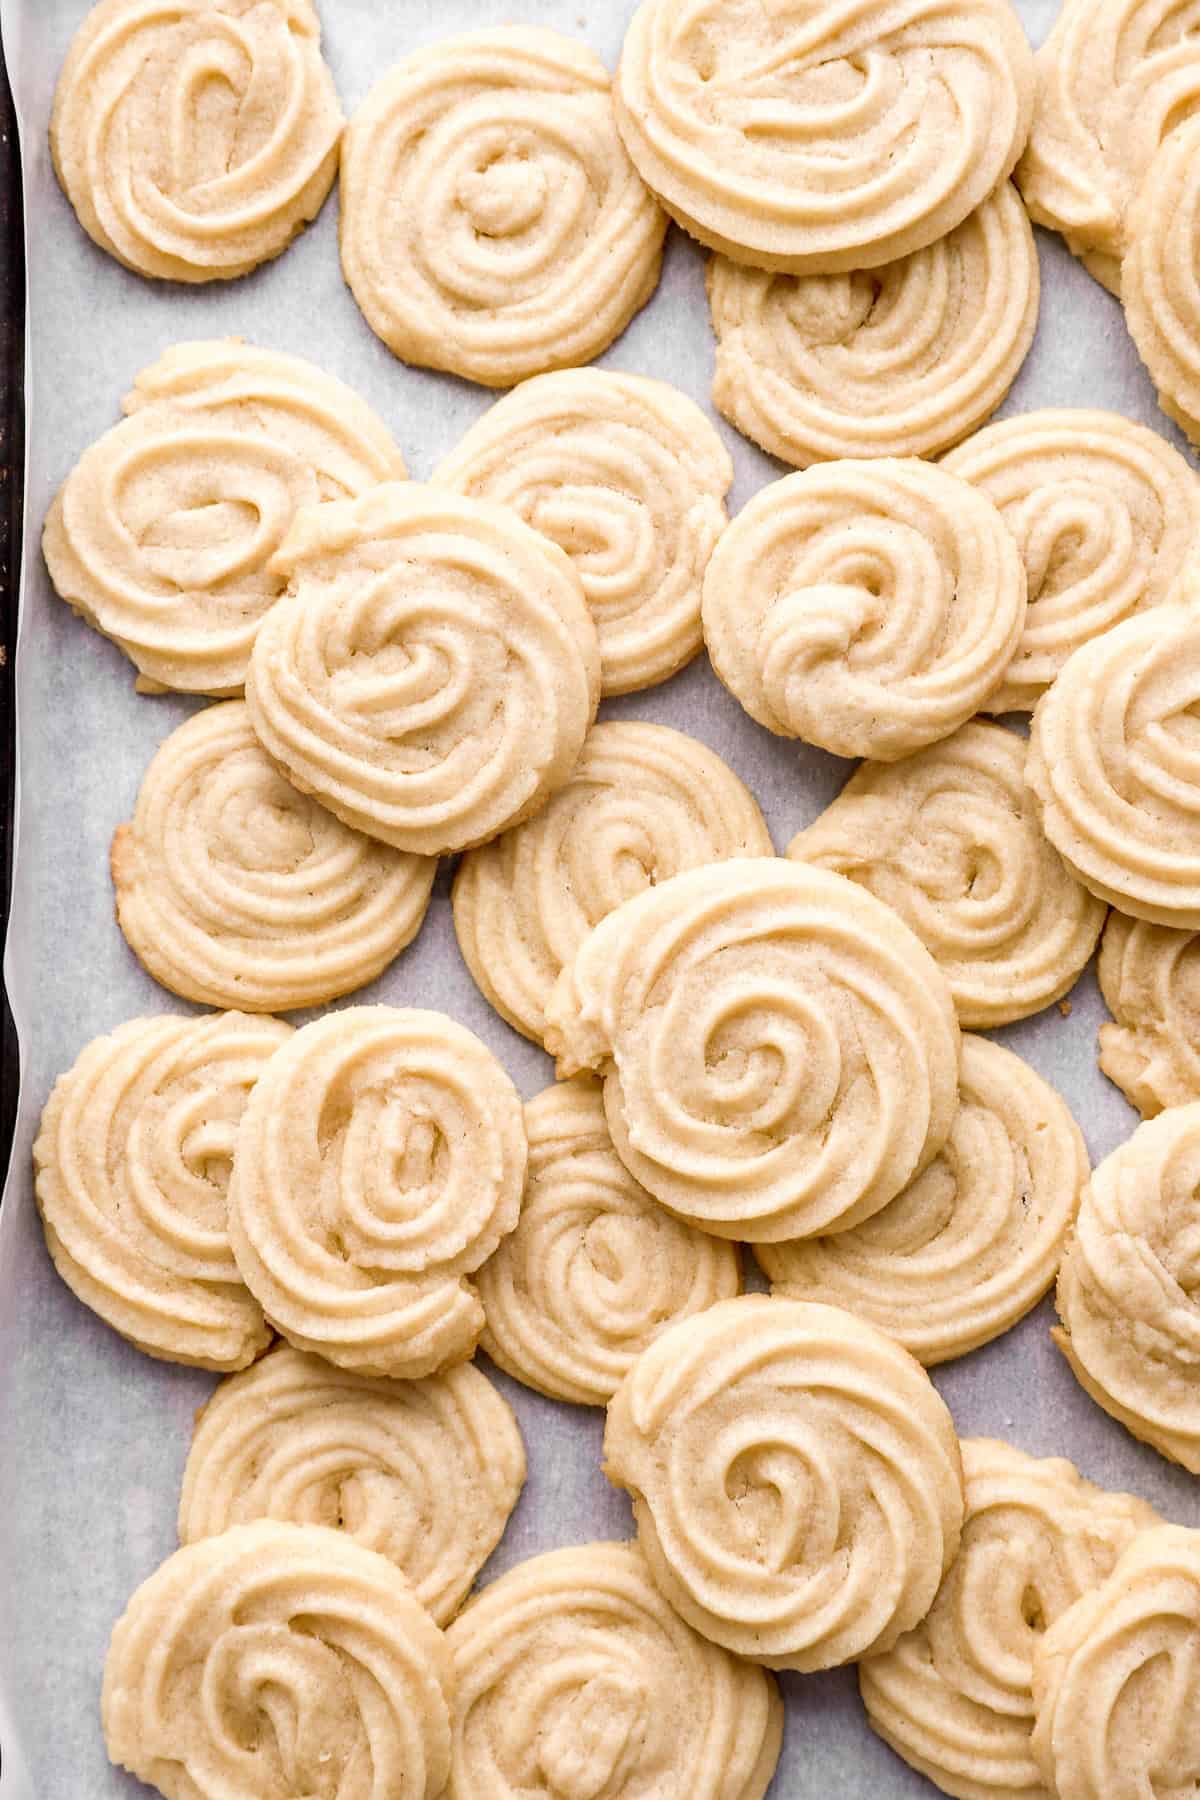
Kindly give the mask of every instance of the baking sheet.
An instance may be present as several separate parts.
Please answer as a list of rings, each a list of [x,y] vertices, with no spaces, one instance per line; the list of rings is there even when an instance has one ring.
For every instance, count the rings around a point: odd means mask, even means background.
[[[114,827],[130,815],[142,772],[158,742],[195,707],[179,697],[136,697],[129,663],[53,597],[37,547],[42,518],[55,488],[84,447],[113,423],[135,372],[178,339],[233,334],[313,358],[360,390],[391,425],[416,479],[423,479],[493,398],[481,388],[400,365],[367,328],[342,282],[336,244],[337,198],[283,258],[236,283],[187,288],[145,281],[125,271],[87,240],[53,178],[46,133],[56,71],[88,0],[0,0],[0,27],[21,124],[29,241],[30,327],[27,546],[18,666],[19,838],[6,976],[23,1050],[23,1085],[13,1163],[0,1216],[0,1785],[3,1800],[108,1800],[148,1791],[107,1764],[98,1723],[98,1687],[108,1633],[131,1591],[175,1546],[175,1505],[193,1417],[214,1378],[143,1357],[88,1312],[56,1277],[44,1249],[32,1193],[30,1145],[49,1086],[89,1039],[138,1014],[194,1010],[156,986],[129,953],[113,919],[107,850]],[[1200,1484],[1134,1441],[1088,1401],[1049,1342],[1049,1302],[996,1343],[934,1373],[962,1434],[1000,1434],[1033,1454],[1067,1454],[1095,1481],[1136,1490],[1177,1521],[1200,1526]],[[1117,308],[1052,237],[1039,233],[1044,295],[1037,341],[1003,413],[1052,404],[1109,406],[1181,440],[1159,413]],[[630,1509],[599,1473],[602,1412],[556,1405],[497,1375],[519,1416],[530,1459],[526,1492],[484,1579],[545,1548],[632,1532]],[[837,793],[850,765],[769,736],[743,715],[701,660],[664,687],[602,705],[601,716],[656,719],[690,731],[722,754],[757,793],[779,849]],[[934,1793],[865,1727],[852,1669],[811,1678],[784,1677],[788,1727],[772,1800]],[[347,112],[396,56],[455,30],[512,19],[515,0],[321,0],[326,50]],[[442,1007],[482,1035],[529,1097],[552,1079],[550,1061],[505,1026],[477,993],[454,945],[445,864],[419,941],[375,985],[347,999]],[[706,406],[713,358],[699,249],[673,230],[659,294],[600,363],[669,379]],[[1057,1010],[997,1033],[1066,1094],[1096,1160],[1129,1135],[1135,1116],[1097,1071],[1095,1033],[1104,1011],[1090,973],[1075,991],[1069,1020]],[[614,67],[631,0],[516,0],[520,17],[584,36]],[[781,469],[718,420],[737,465],[732,510]],[[1035,44],[1050,28],[1055,0],[1025,0],[1019,9]]]

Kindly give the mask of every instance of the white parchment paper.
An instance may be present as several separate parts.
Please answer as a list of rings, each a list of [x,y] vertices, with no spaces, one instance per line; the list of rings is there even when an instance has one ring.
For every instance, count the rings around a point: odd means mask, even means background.
[[[337,198],[284,257],[236,283],[193,288],[143,281],[97,250],[80,229],[53,176],[46,133],[56,72],[88,0],[0,0],[4,47],[21,121],[29,240],[30,332],[27,543],[17,682],[20,773],[18,860],[6,975],[23,1049],[23,1086],[14,1157],[0,1218],[0,1728],[2,1800],[110,1800],[146,1790],[107,1764],[97,1717],[100,1676],[108,1634],[132,1589],[175,1547],[175,1504],[193,1416],[213,1378],[142,1357],[83,1307],[57,1278],[45,1252],[32,1194],[30,1146],[50,1085],[90,1038],[138,1014],[191,1009],[157,986],[129,953],[114,921],[107,852],[114,827],[130,815],[142,772],[159,741],[193,709],[187,700],[135,696],[129,662],[53,597],[38,550],[42,518],[55,488],[85,446],[113,423],[135,372],[175,340],[233,333],[312,358],[362,391],[391,426],[418,480],[492,401],[484,389],[402,366],[369,331],[342,282],[336,244]],[[1200,1526],[1200,1483],[1136,1443],[1083,1395],[1048,1339],[1047,1302],[1006,1337],[934,1374],[962,1434],[1000,1434],[1033,1454],[1067,1454],[1095,1481],[1136,1490],[1178,1521]],[[1037,342],[1003,412],[1053,405],[1107,405],[1179,439],[1159,413],[1116,306],[1053,239],[1039,233],[1044,292]],[[614,66],[631,0],[321,0],[326,52],[348,112],[387,65],[410,48],[461,28],[522,18],[582,35]],[[551,1403],[499,1376],[519,1415],[529,1454],[529,1484],[486,1577],[548,1547],[631,1533],[630,1510],[599,1472],[602,1412]],[[688,730],[724,755],[760,798],[779,849],[837,793],[849,765],[761,732],[719,686],[703,658],[666,686],[602,706],[602,715],[656,719]],[[784,1677],[788,1727],[773,1800],[929,1795],[935,1790],[893,1756],[865,1726],[852,1669],[812,1678]],[[552,1079],[550,1062],[502,1023],[475,990],[453,940],[445,865],[420,939],[375,986],[351,998],[441,1007],[480,1033],[529,1097]],[[699,249],[673,231],[659,293],[602,363],[667,378],[707,406],[713,356]],[[1090,973],[1076,990],[1069,1019],[1056,1009],[998,1034],[1065,1092],[1096,1160],[1129,1135],[1135,1116],[1097,1071],[1095,1029],[1104,1013]],[[733,510],[781,469],[719,421],[737,465]],[[1021,11],[1035,43],[1050,27],[1054,0],[1022,0]]]

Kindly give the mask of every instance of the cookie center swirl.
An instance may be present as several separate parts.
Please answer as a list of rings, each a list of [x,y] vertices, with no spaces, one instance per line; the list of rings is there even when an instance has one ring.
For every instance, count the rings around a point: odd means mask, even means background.
[[[646,1697],[631,1673],[613,1658],[613,1666],[604,1667],[595,1651],[589,1656],[571,1658],[559,1677],[540,1696],[536,1761],[552,1795],[563,1800],[598,1800],[621,1789],[623,1774],[636,1766],[650,1730]]]
[[[549,184],[545,171],[525,153],[505,151],[485,166],[461,176],[457,192],[458,199],[477,234],[493,238],[507,238],[529,231],[539,220],[545,208]]]

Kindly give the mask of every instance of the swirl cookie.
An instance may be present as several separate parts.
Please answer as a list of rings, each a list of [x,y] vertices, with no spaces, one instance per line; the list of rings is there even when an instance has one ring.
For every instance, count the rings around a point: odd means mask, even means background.
[[[716,674],[755,720],[777,734],[804,739],[840,755],[894,761],[947,736],[970,718],[999,684],[1020,640],[1026,612],[1026,578],[1017,546],[992,502],[953,475],[916,459],[829,463],[769,484],[756,495],[724,533],[708,566],[703,589],[703,636]]]
[[[353,830],[285,780],[252,733],[245,703],[231,701],[200,711],[167,737],[146,769],[132,821],[116,830],[111,858],[118,922],[132,950],[158,982],[188,999],[252,1011],[286,1011],[330,1000],[372,981],[416,935],[424,918],[436,870],[436,859],[402,854]]]
[[[612,1149],[599,1084],[580,1078],[547,1089],[524,1107],[530,1159],[519,1224],[474,1278],[488,1320],[480,1344],[494,1362],[518,1380],[556,1399],[601,1406],[611,1397],[640,1352],[672,1322],[741,1292],[737,1247],[704,1234],[666,1213],[632,1177]]]
[[[964,1354],[1005,1331],[1034,1306],[1052,1284],[1090,1168],[1079,1128],[1059,1095],[1023,1060],[994,1042],[967,1035],[963,1041],[958,1110],[949,1137],[933,1163],[890,1204],[852,1230],[755,1249],[776,1295],[838,1303],[888,1333],[927,1366]]]
[[[1033,720],[1025,775],[1045,833],[1073,874],[1099,899],[1132,916],[1175,928],[1200,928],[1200,741],[1197,736],[1197,678],[1200,673],[1200,621],[1192,607],[1174,607],[1130,618],[1076,651],[1037,707]]]
[[[798,467],[833,458],[935,455],[969,434],[1001,404],[1031,346],[1038,316],[1039,270],[1033,235],[1023,206],[1012,184],[1005,182],[955,229],[929,246],[880,267],[822,276],[787,276],[714,256],[707,275],[708,298],[717,343],[712,402],[733,425],[768,452]]]
[[[961,1445],[966,1488],[966,1512],[959,1551],[926,1618],[887,1652],[859,1665],[860,1688],[870,1724],[897,1754],[946,1793],[964,1800],[1037,1800],[1046,1793],[1032,1753],[1034,1659],[1044,1634],[1078,1599],[1104,1581],[1137,1532],[1159,1523],[1152,1508],[1128,1494],[1109,1494],[1088,1482],[1063,1458],[1035,1459],[1001,1441],[968,1438]]]
[[[700,595],[704,569],[727,520],[723,501],[733,479],[733,464],[714,428],[692,400],[662,381],[589,368],[535,378],[495,405],[436,470],[433,480],[470,496],[506,505],[562,548],[573,560],[599,635],[603,694],[615,695],[645,688],[669,678],[701,648]]]
[[[271,1336],[257,1304],[242,1282],[227,1230],[227,1191],[237,1129],[251,1091],[271,1058],[289,1038],[291,1029],[274,1019],[255,1019],[232,1013],[217,1017],[136,1019],[93,1041],[57,1082],[45,1107],[33,1152],[38,1203],[51,1256],[60,1275],[80,1300],[140,1349],[154,1357],[217,1370],[241,1369],[263,1351]]]
[[[610,1404],[604,1445],[606,1474],[632,1495],[639,1538],[656,1583],[681,1616],[712,1641],[767,1666],[813,1672],[888,1648],[926,1614],[957,1548],[963,1513],[962,1467],[951,1417],[921,1367],[891,1339],[838,1308],[755,1295],[726,1301],[672,1327],[642,1354]]]
[[[1091,956],[1103,925],[1106,910],[1080,883],[1040,830],[1036,807],[1024,784],[1025,742],[1002,727],[974,720],[949,738],[896,765],[863,765],[819,818],[791,841],[787,855],[847,875],[896,911],[932,954],[947,979],[962,1026],[988,1029],[1029,1015],[1051,1004],[1072,986]]]
[[[592,727],[572,776],[537,817],[462,859],[453,890],[453,916],[459,947],[475,981],[495,1009],[518,1031],[540,1043],[546,1030],[546,1006],[563,966],[571,961],[590,929],[634,894],[679,872],[735,856],[773,854],[768,830],[755,799],[724,762],[700,742],[668,727],[637,721],[609,721]]]
[[[987,712],[1030,711],[1076,648],[1132,615],[1176,598],[1200,540],[1200,481],[1182,456],[1159,435],[1114,413],[1097,410],[1046,409],[1000,422],[980,432],[945,459],[942,467],[979,487],[995,503],[1020,548],[1027,573],[1029,607],[1023,637],[1005,678],[986,703]]]
[[[779,1755],[784,1711],[773,1678],[703,1639],[680,1619],[659,1593],[635,1544],[596,1543],[546,1552],[511,1569],[474,1598],[449,1631],[457,1698],[448,1800],[534,1800],[540,1796],[652,1796],[657,1800],[764,1800]]]
[[[236,1793],[277,1800],[300,1795],[385,1793],[396,1800],[438,1800],[449,1772],[454,1677],[447,1642],[392,1563],[334,1530],[261,1520],[177,1550],[137,1589],[113,1632],[105,1664],[101,1709],[109,1757],[172,1800],[221,1800]]]
[[[457,1613],[477,1573],[498,1542],[523,1486],[526,1465],[522,1440],[512,1409],[482,1373],[469,1363],[419,1381],[389,1382],[355,1375],[282,1344],[241,1374],[223,1383],[200,1414],[184,1474],[178,1524],[184,1545],[261,1518],[341,1529],[360,1544],[387,1557],[409,1580],[419,1601],[440,1625]]]
[[[608,71],[587,47],[548,29],[507,25],[454,36],[410,53],[376,84],[347,125],[341,153],[341,257],[345,279],[370,326],[399,358],[505,388],[539,373],[589,362],[619,335],[657,287],[667,219],[631,164],[614,122]]]
[[[853,884],[820,870],[765,858],[733,860],[679,875],[623,904],[590,933],[555,987],[546,1039],[564,1077],[591,1068],[605,1072],[605,1112],[618,1155],[636,1179],[676,1215],[720,1236],[765,1243],[851,1226],[885,1206],[931,1161],[950,1131],[957,1100],[959,1036],[948,991],[933,961],[901,921]]]
[[[756,0],[643,0],[627,30],[614,95],[617,121],[634,163],[673,218],[708,247],[754,266],[801,274],[877,267],[941,239],[983,202],[1012,170],[1028,133],[1033,100],[1033,59],[1015,12],[1002,0],[957,0],[950,11],[921,0],[863,8],[842,0],[822,0],[808,8],[760,5]]]
[[[1200,178],[1196,171],[1200,151],[1200,121],[1193,119],[1170,133],[1150,164],[1129,226],[1129,246],[1121,270],[1121,291],[1130,334],[1155,386],[1162,411],[1178,423],[1193,443],[1200,442],[1200,313],[1197,298],[1197,229],[1200,224]],[[1200,104],[1200,52],[1196,50],[1196,63],[1194,104]]]
[[[473,1034],[442,1013],[378,1006],[343,1009],[304,1026],[275,1060],[241,1121],[229,1198],[229,1227],[238,1267],[272,1324],[298,1348],[316,1353],[342,1368],[368,1375],[422,1377],[471,1356],[483,1324],[482,1308],[468,1279],[516,1224],[527,1155],[519,1095],[499,1063]]]
[[[356,500],[309,509],[299,517],[271,566],[290,581],[290,602],[273,609],[259,628],[245,695],[256,735],[295,785],[315,796],[344,822],[398,849],[425,856],[471,847],[530,816],[569,778],[599,703],[600,667],[597,636],[579,579],[565,553],[506,509],[429,486],[390,483]]]
[[[1098,965],[1100,989],[1115,1022],[1099,1027],[1100,1067],[1145,1117],[1200,1099],[1200,949],[1194,932],[1175,931],[1111,912],[1105,928]]]
[[[404,461],[381,420],[353,391],[305,360],[228,339],[179,344],[139,374],[123,405],[128,417],[85,451],[52,502],[43,531],[43,551],[55,589],[88,623],[116,641],[140,672],[140,684],[218,695],[240,691],[261,617],[284,591],[285,581],[267,567],[300,507],[361,493],[376,483],[405,477]]]
[[[148,0],[102,0],[89,11],[71,43],[55,92],[49,137],[56,174],[86,233],[104,250],[141,275],[191,283],[233,278],[280,254],[319,211],[335,177],[343,117],[330,74],[321,56],[319,19],[311,0],[175,0],[163,6]]]

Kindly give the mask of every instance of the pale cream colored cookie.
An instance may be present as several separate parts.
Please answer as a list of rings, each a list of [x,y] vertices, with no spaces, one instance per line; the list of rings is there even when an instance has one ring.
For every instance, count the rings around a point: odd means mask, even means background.
[[[1182,929],[1200,928],[1200,613],[1192,607],[1174,607],[1132,617],[1075,651],[1034,712],[1025,775],[1045,833],[1070,870],[1097,897],[1131,916]]]
[[[948,235],[883,267],[822,276],[787,276],[714,256],[708,269],[708,300],[717,341],[713,403],[737,428],[770,453],[801,468],[831,458],[933,455],[955,443],[983,422],[1002,402],[1032,344],[1039,307],[1039,261],[1026,212],[1014,188],[1007,181]]]
[[[563,966],[571,961],[590,929],[635,893],[685,870],[734,856],[772,854],[771,838],[755,799],[725,763],[701,742],[665,726],[623,719],[593,726],[571,778],[537,817],[462,859],[453,890],[453,916],[459,947],[477,984],[501,1016],[526,1036],[541,1042],[546,1028],[545,1008]]]
[[[950,986],[962,1026],[988,1029],[1029,1015],[1054,1002],[1072,986],[1092,954],[1105,919],[1105,907],[1088,892],[1040,830],[1036,805],[1023,782],[1026,742],[1000,726],[974,720],[945,740],[896,765],[866,764],[853,775],[836,800],[789,844],[788,856],[839,872],[859,883],[898,913],[933,955]]]
[[[1031,1751],[1033,1662],[1044,1633],[1081,1597],[1104,1580],[1136,1533],[1160,1523],[1152,1508],[1132,1495],[1107,1493],[1082,1478],[1070,1463],[1060,1458],[1034,1459],[1002,1441],[965,1439],[961,1447],[966,1486],[966,1509],[961,1544],[927,1617],[888,1652],[860,1664],[859,1682],[869,1722],[894,1751],[946,1793],[963,1800],[1046,1800],[1047,1793]]]
[[[963,1513],[962,1473],[957,1440],[949,1413],[920,1366],[893,1340],[840,1308],[755,1295],[727,1301],[671,1327],[642,1354],[610,1404],[605,1439],[605,1473],[632,1494],[640,1542],[659,1588],[684,1619],[716,1643],[769,1666],[813,1672],[885,1649],[925,1616],[957,1548]]]
[[[272,1324],[295,1345],[360,1374],[418,1378],[470,1357],[483,1324],[483,1311],[468,1279],[517,1222],[527,1154],[520,1099],[501,1065],[473,1034],[442,1013],[375,1005],[332,1012],[299,1030],[273,1063],[241,1121],[229,1198],[229,1228],[238,1267]]]
[[[467,495],[512,507],[533,527],[558,543],[574,562],[599,634],[603,694],[612,695],[646,688],[675,674],[701,648],[700,597],[703,572],[727,520],[723,500],[733,480],[733,464],[714,428],[690,398],[664,382],[602,369],[560,371],[525,383],[487,412],[436,470],[433,479]]]
[[[852,1230],[786,1243],[757,1246],[756,1255],[778,1295],[840,1304],[885,1331],[928,1366],[956,1357],[997,1337],[1031,1309],[1052,1284],[1089,1170],[1083,1136],[1062,1098],[1022,1059],[990,1040],[967,1035],[963,1041],[958,1110],[947,1142],[931,1165],[891,1204]]]
[[[236,1794],[266,1800],[337,1794],[340,1800],[439,1800],[449,1772],[454,1681],[448,1643],[397,1570],[384,1557],[325,1527],[258,1521],[177,1550],[137,1589],[114,1629],[105,1664],[101,1711],[109,1758],[172,1800],[226,1800]]]
[[[1180,597],[1188,571],[1200,546],[1200,482],[1186,460],[1161,436],[1117,414],[1098,410],[1046,409],[1008,419],[983,430],[945,458],[941,466],[977,486],[994,501],[1020,547],[1027,572],[1029,607],[1021,643],[1001,686],[990,696],[984,711],[1031,710],[1075,649],[1132,614]]]
[[[192,283],[239,276],[280,253],[319,211],[335,177],[343,118],[330,73],[322,58],[318,15],[310,0],[184,0],[163,6],[152,0],[99,0],[73,37],[55,92],[49,137],[56,172],[84,230],[101,248],[141,275]]]
[[[458,1611],[477,1573],[498,1542],[524,1483],[526,1464],[521,1436],[512,1409],[482,1373],[469,1363],[419,1381],[391,1382],[350,1373],[282,1344],[243,1373],[224,1382],[200,1413],[184,1473],[178,1521],[180,1541],[188,1544],[260,1518],[341,1529],[365,1547],[388,1557],[411,1582],[417,1598],[440,1625]]]
[[[581,1404],[604,1405],[646,1345],[674,1321],[741,1292],[738,1249],[671,1217],[628,1173],[612,1146],[599,1083],[578,1077],[545,1090],[524,1107],[530,1160],[519,1222],[474,1279],[487,1317],[480,1347],[511,1376],[552,1397]]]
[[[271,1338],[259,1306],[242,1282],[227,1230],[227,1192],[236,1133],[251,1090],[276,1052],[289,1040],[290,1028],[278,1021],[231,1013],[215,1017],[134,1019],[88,1045],[50,1093],[34,1148],[37,1199],[51,1256],[59,1273],[79,1299],[140,1349],[157,1358],[218,1370],[240,1369],[260,1354]]]
[[[1193,444],[1200,442],[1200,261],[1196,239],[1200,224],[1200,120],[1193,119],[1170,133],[1150,164],[1131,214],[1126,255],[1122,264],[1121,289],[1130,334],[1156,388],[1162,410],[1180,425]],[[1200,105],[1200,47],[1196,46],[1193,104]]]
[[[706,1641],[681,1620],[658,1592],[636,1544],[595,1543],[545,1552],[513,1567],[474,1599],[448,1632],[457,1692],[451,1774],[445,1800],[607,1800],[763,1800],[779,1758],[784,1710],[773,1678]]]
[[[780,859],[737,859],[679,875],[622,905],[591,932],[555,987],[546,1039],[564,1077],[589,1068],[605,1073],[605,1110],[617,1153],[638,1181],[679,1216],[722,1237],[765,1243],[850,1226],[878,1211],[932,1160],[949,1133],[957,1103],[959,1035],[946,982],[918,941],[898,918],[852,882]]]
[[[614,121],[608,72],[592,51],[577,41],[538,26],[510,25],[456,35],[413,51],[378,81],[347,125],[341,153],[341,253],[344,276],[371,327],[399,358],[505,388],[538,373],[589,362],[619,335],[657,287],[666,219],[629,160]]]
[[[941,239],[987,198],[1013,168],[1028,133],[1033,101],[1033,60],[1017,15],[1004,0],[957,0],[947,9],[923,0],[856,6],[848,0],[766,6],[757,0],[643,0],[627,30],[614,92],[617,121],[635,165],[672,216],[703,243],[739,261],[796,274],[877,267]]]
[[[1147,1119],[1166,1108],[1200,1100],[1200,951],[1195,932],[1176,931],[1111,912],[1104,931],[1097,972],[1102,993],[1115,1022],[1100,1026],[1100,1067]]]
[[[356,832],[286,781],[255,739],[244,702],[231,701],[200,711],[167,737],[146,769],[132,821],[116,830],[111,859],[119,924],[131,947],[157,981],[189,999],[253,1011],[290,1010],[327,1001],[372,981],[415,936],[423,921],[436,871],[436,859],[403,854]]]
[[[704,575],[703,636],[716,674],[757,722],[777,734],[804,739],[842,756],[894,761],[947,736],[983,706],[1002,679],[1020,640],[1026,613],[1026,578],[1017,545],[991,500],[954,476],[918,459],[826,463],[767,485],[746,506],[722,537]]]
[[[504,508],[430,486],[389,483],[360,498],[305,510],[270,566],[289,581],[289,601],[273,609],[258,631],[245,694],[255,733],[291,780],[352,826],[399,849],[425,855],[472,847],[536,812],[569,778],[600,699],[600,661],[596,632],[578,575],[564,552]]]

